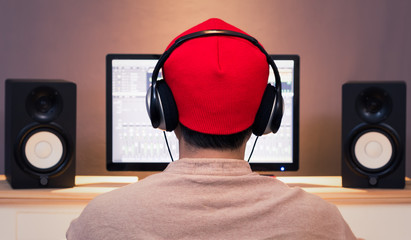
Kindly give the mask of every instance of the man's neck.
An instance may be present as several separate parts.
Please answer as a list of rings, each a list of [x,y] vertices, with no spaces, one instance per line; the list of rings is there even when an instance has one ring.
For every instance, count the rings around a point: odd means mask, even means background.
[[[183,141],[179,141],[179,157],[182,158],[214,158],[235,159],[244,160],[245,149],[245,145],[239,148],[240,149],[230,150],[223,150],[204,148],[200,148],[194,147],[190,145]]]
[[[184,139],[181,135],[181,130],[178,126],[175,131],[176,136],[179,141],[179,158],[216,158],[231,159],[235,159],[244,160],[245,151],[246,147],[246,140],[238,149],[230,150],[222,150],[210,148],[201,148],[193,146],[184,141]]]

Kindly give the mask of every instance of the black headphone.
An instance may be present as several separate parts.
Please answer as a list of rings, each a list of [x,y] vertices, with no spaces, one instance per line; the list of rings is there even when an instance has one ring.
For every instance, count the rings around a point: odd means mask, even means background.
[[[164,80],[157,81],[158,75],[165,62],[174,50],[183,43],[194,38],[212,36],[232,36],[242,38],[247,40],[260,49],[261,52],[266,56],[268,64],[272,67],[275,77],[275,86],[268,83],[266,88],[259,108],[252,126],[252,132],[257,136],[272,132],[276,133],[280,127],[283,114],[283,99],[281,91],[281,79],[276,65],[271,57],[259,43],[256,39],[248,35],[237,32],[225,30],[205,30],[188,34],[179,38],[162,54],[155,67],[152,74],[152,86],[147,90],[146,101],[146,107],[153,127],[168,131],[172,131],[178,126],[178,110],[173,96],[171,90]]]

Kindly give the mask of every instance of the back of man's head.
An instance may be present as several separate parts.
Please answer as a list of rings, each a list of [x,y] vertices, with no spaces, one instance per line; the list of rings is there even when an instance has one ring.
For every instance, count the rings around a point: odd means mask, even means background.
[[[258,136],[270,129],[276,94],[275,87],[267,86],[269,66],[275,63],[268,63],[269,56],[256,40],[243,31],[219,19],[213,18],[187,30],[175,38],[169,45],[160,62],[162,62],[163,76],[172,93],[176,105],[181,132],[185,141],[192,146],[200,148],[210,148],[224,150],[231,150],[236,149],[243,145],[252,132]]]
[[[269,66],[265,54],[248,40],[238,37],[237,36],[205,36],[188,40],[175,49],[164,64],[163,69],[164,78],[171,90],[178,108],[179,122],[190,130],[206,134],[219,135],[229,135],[238,133],[249,129],[253,123],[268,81]],[[171,42],[169,47],[179,38],[188,34],[205,30],[227,30],[247,34],[243,31],[219,19],[210,19],[184,32]]]

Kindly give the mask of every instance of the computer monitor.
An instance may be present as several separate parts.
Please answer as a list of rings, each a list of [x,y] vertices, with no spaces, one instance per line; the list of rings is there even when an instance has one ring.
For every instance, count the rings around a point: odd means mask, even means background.
[[[161,171],[172,161],[166,143],[167,139],[171,153],[174,159],[178,159],[178,141],[173,132],[165,132],[152,128],[146,109],[145,95],[151,83],[152,72],[160,55],[152,54],[107,54],[106,59],[106,117],[107,151],[106,162],[107,170],[114,171]],[[275,134],[269,134],[259,137],[250,160],[250,165],[253,171],[293,171],[298,170],[299,164],[299,78],[300,60],[298,55],[271,55],[280,73],[282,84],[282,92],[284,100],[284,114],[280,130]],[[247,161],[256,138],[254,134],[247,143],[245,159]],[[270,67],[269,82],[274,83],[274,75]]]

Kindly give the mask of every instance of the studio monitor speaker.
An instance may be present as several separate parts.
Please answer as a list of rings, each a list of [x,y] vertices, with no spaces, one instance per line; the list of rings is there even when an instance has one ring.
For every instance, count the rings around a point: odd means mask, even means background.
[[[406,86],[404,82],[350,82],[343,85],[342,92],[342,187],[362,188],[404,188],[405,184],[405,158],[406,124]]]
[[[5,84],[5,170],[7,180],[13,188],[53,188],[74,187],[75,167],[76,117],[76,87],[74,83],[62,80],[40,80],[6,79]]]

